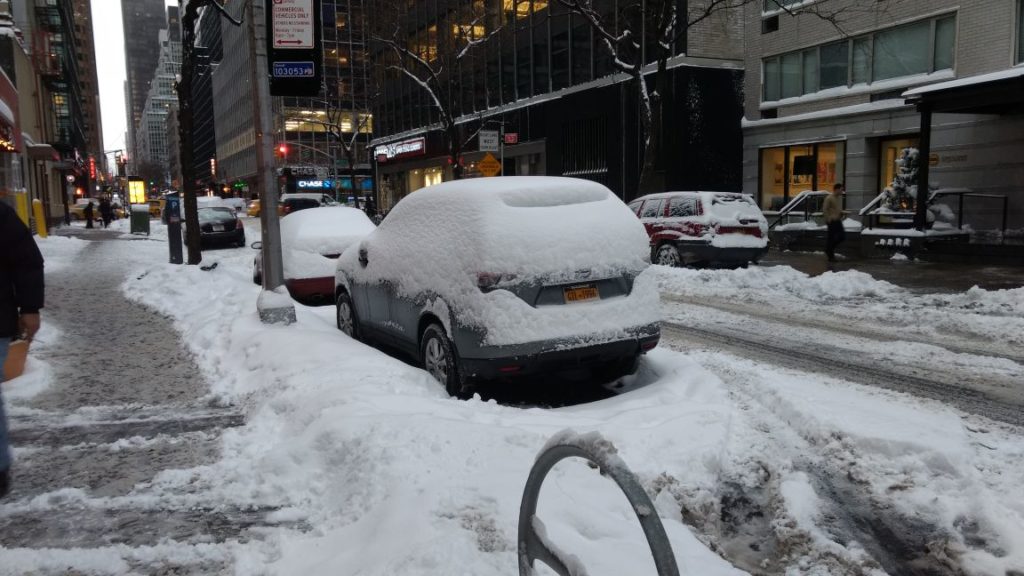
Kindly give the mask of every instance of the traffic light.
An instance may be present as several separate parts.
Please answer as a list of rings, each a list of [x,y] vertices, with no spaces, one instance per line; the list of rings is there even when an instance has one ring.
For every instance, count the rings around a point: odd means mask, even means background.
[[[282,157],[282,158],[287,156],[288,150],[288,149],[287,145],[282,143],[278,145],[277,149],[278,155]]]

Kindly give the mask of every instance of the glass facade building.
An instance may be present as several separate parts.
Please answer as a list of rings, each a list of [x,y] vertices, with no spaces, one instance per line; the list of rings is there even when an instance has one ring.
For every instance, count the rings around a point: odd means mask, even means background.
[[[476,163],[483,157],[471,135],[481,127],[515,134],[500,153],[504,175],[542,174],[575,176],[602,182],[625,197],[636,195],[644,146],[637,87],[625,74],[617,73],[612,56],[588,21],[554,1],[490,0],[395,2],[370,2],[372,12],[390,15],[379,20],[375,35],[394,40],[443,73],[441,99],[469,143],[462,160],[465,177],[481,176]],[[723,13],[671,43],[664,103],[662,165],[667,186],[739,189],[738,167],[741,135],[727,123],[740,123],[742,65],[734,47],[742,45],[738,18]],[[443,177],[452,178],[439,123],[442,117],[431,93],[399,69],[401,60],[394,49],[375,45],[374,59],[382,63],[375,78],[381,97],[373,99],[375,156],[381,160],[382,205],[386,207],[408,193]],[[599,2],[610,33],[620,34],[625,2]],[[625,54],[622,60],[655,62],[655,38],[641,27],[640,54]],[[408,145],[419,137],[425,139],[422,148],[412,152]],[[413,72],[422,71],[407,57],[406,66]],[[676,3],[680,14],[686,14],[687,2]],[[653,88],[654,74],[647,74],[648,88]],[[389,151],[395,146],[404,152],[394,155]]]

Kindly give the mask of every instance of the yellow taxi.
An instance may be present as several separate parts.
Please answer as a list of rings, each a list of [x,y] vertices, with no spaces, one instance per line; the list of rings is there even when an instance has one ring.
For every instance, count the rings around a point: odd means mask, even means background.
[[[148,199],[149,213],[151,217],[159,218],[161,216],[165,200],[163,199]]]
[[[248,216],[253,217],[258,217],[260,214],[260,199],[251,200],[247,206],[246,212]]]

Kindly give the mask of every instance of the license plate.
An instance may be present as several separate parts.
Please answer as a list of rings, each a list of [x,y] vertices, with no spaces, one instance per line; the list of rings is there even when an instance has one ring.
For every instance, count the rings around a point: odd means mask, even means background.
[[[211,225],[214,232],[220,232],[224,231],[224,225],[218,224]]]
[[[600,298],[598,288],[594,285],[584,285],[564,288],[564,297],[566,303],[573,303],[599,299]]]

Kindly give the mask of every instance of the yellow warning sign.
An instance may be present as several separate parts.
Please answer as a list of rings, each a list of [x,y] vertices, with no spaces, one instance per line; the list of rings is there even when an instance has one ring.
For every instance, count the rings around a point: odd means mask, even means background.
[[[491,177],[495,176],[501,172],[501,164],[489,151],[477,164],[477,168],[484,176]]]

